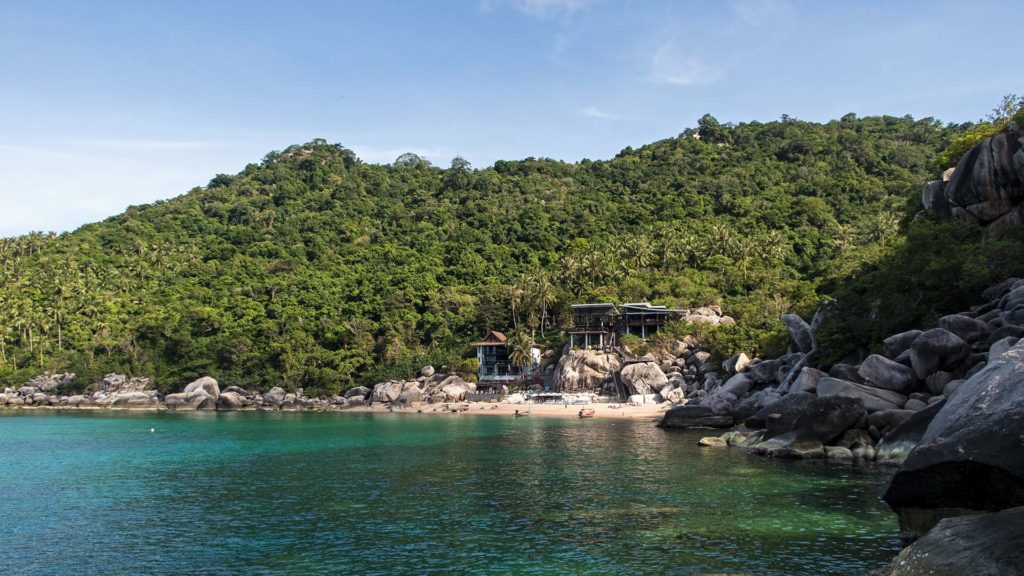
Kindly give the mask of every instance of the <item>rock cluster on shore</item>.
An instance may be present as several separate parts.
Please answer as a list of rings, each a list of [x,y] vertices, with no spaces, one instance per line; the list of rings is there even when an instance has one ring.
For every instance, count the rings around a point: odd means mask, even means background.
[[[774,360],[745,362],[741,357],[726,360],[725,369],[736,373],[700,399],[667,411],[659,425],[666,428],[737,427],[715,440],[702,439],[702,446],[735,445],[757,454],[781,458],[868,461],[899,465],[884,499],[898,515],[904,540],[915,541],[891,566],[891,575],[946,574],[1013,574],[1009,566],[1024,570],[1015,543],[1024,529],[1024,317],[1024,280],[1011,278],[984,292],[987,303],[963,312],[942,317],[934,328],[895,334],[884,341],[883,353],[870,355],[857,365],[836,364],[826,372],[807,365],[815,352],[813,328],[791,318],[787,320],[793,342],[790,354]]]
[[[350,389],[342,395],[312,398],[306,396],[301,388],[291,393],[277,386],[265,392],[249,391],[235,385],[222,389],[215,379],[205,376],[186,385],[181,392],[164,395],[156,390],[151,378],[128,378],[124,375],[110,374],[80,394],[65,395],[59,392],[60,386],[73,383],[75,374],[42,375],[16,389],[6,388],[0,395],[0,407],[118,408],[135,409],[202,410],[230,411],[243,410],[297,410],[334,411],[377,404],[404,406],[422,403],[445,403],[462,401],[476,386],[456,375],[436,373],[432,367],[423,367],[418,378],[406,381],[391,381],[380,383],[371,388],[361,386]]]

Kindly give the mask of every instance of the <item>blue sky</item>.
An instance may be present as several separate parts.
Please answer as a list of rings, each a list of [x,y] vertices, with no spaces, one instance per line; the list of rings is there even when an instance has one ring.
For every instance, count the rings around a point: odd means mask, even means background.
[[[848,113],[929,116],[953,123],[983,118],[1006,93],[1024,93],[1024,64],[1013,27],[1024,20],[1024,2],[926,2],[754,0],[710,1],[513,0],[330,2],[185,1],[67,2],[3,0],[0,11],[0,237],[35,230],[65,230],[121,212],[126,206],[176,196],[220,173],[235,173],[267,152],[320,137],[352,148],[366,162],[388,162],[410,150],[444,167],[458,154],[480,168],[502,159],[544,156],[567,160],[610,158],[621,149],[676,135],[707,112],[724,121],[774,120],[783,114],[822,122]]]

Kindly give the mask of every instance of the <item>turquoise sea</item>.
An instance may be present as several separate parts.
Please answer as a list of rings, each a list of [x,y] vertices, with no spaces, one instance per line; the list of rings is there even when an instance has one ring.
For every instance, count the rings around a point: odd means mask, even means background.
[[[662,431],[649,422],[399,414],[57,412],[0,410],[0,573],[7,575],[96,574],[640,574],[861,575],[883,564],[897,552],[897,521],[880,500],[888,478],[884,469],[763,459],[734,449],[700,449],[694,443],[703,434]]]

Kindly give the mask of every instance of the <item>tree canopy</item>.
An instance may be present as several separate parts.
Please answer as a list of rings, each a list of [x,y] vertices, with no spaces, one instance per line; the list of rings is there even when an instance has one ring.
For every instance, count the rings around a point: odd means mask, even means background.
[[[88,378],[111,371],[150,375],[166,390],[204,373],[240,386],[297,388],[328,393],[404,371],[424,362],[454,365],[469,357],[468,344],[490,330],[520,329],[553,345],[569,319],[569,305],[581,301],[650,301],[681,307],[719,304],[738,320],[733,344],[766,353],[780,329],[779,315],[790,310],[808,314],[847,278],[900,248],[909,207],[924,181],[935,176],[934,157],[964,130],[929,119],[848,116],[823,124],[787,119],[766,123],[722,124],[709,115],[676,137],[624,151],[611,160],[570,163],[541,158],[496,162],[492,168],[474,169],[460,157],[444,170],[411,153],[388,165],[365,164],[346,148],[318,140],[272,153],[235,175],[217,175],[206,185],[174,199],[129,208],[122,214],[59,236],[37,233],[0,241],[0,377],[11,383],[43,370],[73,370]]]

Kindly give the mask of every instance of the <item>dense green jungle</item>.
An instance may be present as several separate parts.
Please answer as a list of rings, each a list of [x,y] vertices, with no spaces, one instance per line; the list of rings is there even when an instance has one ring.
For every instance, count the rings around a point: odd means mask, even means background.
[[[341,145],[316,140],[270,153],[235,175],[217,175],[205,186],[62,234],[36,233],[0,240],[0,380],[14,385],[44,371],[76,371],[80,387],[109,372],[152,376],[165,393],[204,373],[239,387],[304,389],[309,396],[406,375],[422,364],[444,365],[470,375],[475,369],[470,343],[494,329],[525,336],[560,351],[572,303],[645,301],[685,308],[718,303],[738,324],[730,327],[669,326],[668,336],[694,330],[717,353],[777,354],[787,345],[780,315],[793,311],[808,317],[824,302],[836,311],[822,329],[822,364],[862,355],[878,346],[880,338],[972,304],[981,289],[1007,276],[1024,274],[1024,243],[1020,237],[993,237],[974,225],[917,217],[923,183],[938,178],[968,147],[1009,121],[1020,105],[981,122],[955,125],[929,118],[847,116],[823,124],[784,117],[778,121],[728,124],[707,115],[677,136],[621,152],[610,160],[559,161],[533,157],[477,169],[457,156],[446,169],[408,153],[389,165],[367,164]]]

